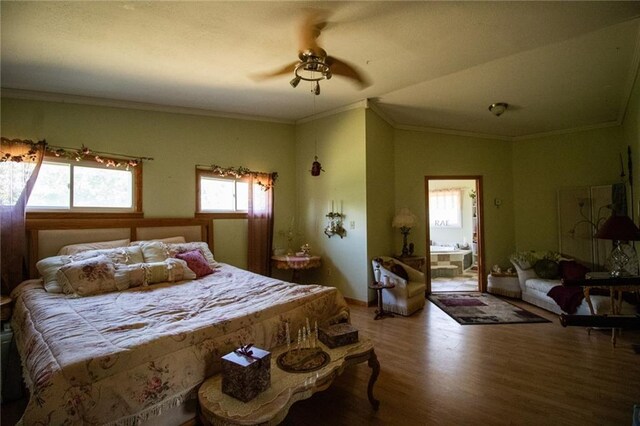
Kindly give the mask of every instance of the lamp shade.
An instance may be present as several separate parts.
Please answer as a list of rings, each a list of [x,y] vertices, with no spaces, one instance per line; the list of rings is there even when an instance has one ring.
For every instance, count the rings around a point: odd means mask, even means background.
[[[624,215],[611,215],[597,232],[595,236],[596,238],[601,239],[625,241],[640,241],[640,230],[628,216]]]
[[[416,225],[417,217],[407,208],[401,208],[395,216],[392,223],[392,227],[397,228],[403,228],[401,227],[411,228]]]

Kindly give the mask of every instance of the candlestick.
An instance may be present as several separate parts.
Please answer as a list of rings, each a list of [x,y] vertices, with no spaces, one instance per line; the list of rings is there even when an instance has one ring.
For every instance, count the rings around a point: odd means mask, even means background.
[[[286,338],[287,350],[291,349],[290,348],[290,330],[288,321],[285,325]]]
[[[334,200],[332,200],[331,203],[331,212],[335,211],[334,210]]]

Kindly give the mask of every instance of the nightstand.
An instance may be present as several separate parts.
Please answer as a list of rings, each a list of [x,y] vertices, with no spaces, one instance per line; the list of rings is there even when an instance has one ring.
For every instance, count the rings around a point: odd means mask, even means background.
[[[13,305],[13,301],[10,296],[2,295],[0,298],[0,321],[4,322],[6,321],[10,321],[12,312]]]

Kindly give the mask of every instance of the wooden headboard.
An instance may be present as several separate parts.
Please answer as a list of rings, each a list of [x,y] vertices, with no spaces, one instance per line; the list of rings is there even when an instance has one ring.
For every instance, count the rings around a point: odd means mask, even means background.
[[[40,218],[38,219],[27,219],[26,224],[29,252],[29,271],[30,277],[34,278],[38,276],[38,272],[35,266],[38,260],[51,256],[55,256],[62,247],[69,244],[126,239],[133,241],[154,239],[178,236],[184,236],[187,242],[196,241],[206,241],[212,252],[215,253],[213,245],[213,222],[208,219],[182,218],[136,218],[132,219],[120,218],[60,219]]]

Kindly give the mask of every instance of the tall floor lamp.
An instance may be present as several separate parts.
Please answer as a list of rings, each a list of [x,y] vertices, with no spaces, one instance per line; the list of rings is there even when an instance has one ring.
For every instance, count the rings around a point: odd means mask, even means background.
[[[602,226],[595,235],[596,238],[601,239],[612,240],[614,245],[611,255],[612,265],[610,273],[610,277],[619,277],[626,274],[626,268],[630,258],[622,249],[623,242],[628,241],[640,241],[640,230],[628,216],[624,215],[615,215],[615,212]],[[638,274],[637,269],[634,274]]]
[[[407,237],[410,232],[411,228],[415,226],[417,218],[408,208],[402,208],[395,216],[392,223],[392,227],[399,228],[401,233],[403,236],[403,245],[401,257],[409,256],[409,251],[407,243]]]

